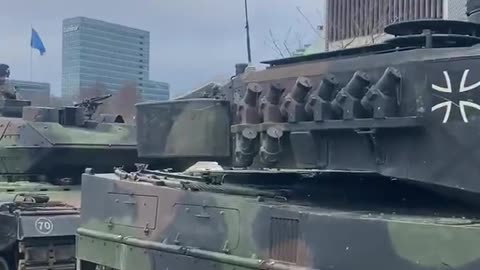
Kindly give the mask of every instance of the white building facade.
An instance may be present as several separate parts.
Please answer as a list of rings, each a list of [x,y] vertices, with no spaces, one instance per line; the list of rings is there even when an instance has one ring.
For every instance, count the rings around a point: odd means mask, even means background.
[[[384,27],[392,23],[410,20],[427,19],[435,19],[466,20],[466,0],[326,0],[327,20],[326,25],[327,27],[326,50],[331,51],[341,49],[368,45],[378,43],[390,36],[383,34]]]

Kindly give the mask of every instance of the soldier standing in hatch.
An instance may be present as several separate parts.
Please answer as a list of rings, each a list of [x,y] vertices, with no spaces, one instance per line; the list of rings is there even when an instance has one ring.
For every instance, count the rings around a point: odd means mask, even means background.
[[[0,64],[0,92],[4,99],[16,99],[16,91],[14,86],[10,83],[8,79],[10,74],[10,70],[8,65],[4,64]]]

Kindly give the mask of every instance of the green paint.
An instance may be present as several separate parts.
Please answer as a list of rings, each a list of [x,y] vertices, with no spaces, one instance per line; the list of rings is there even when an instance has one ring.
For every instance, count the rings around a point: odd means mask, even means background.
[[[480,227],[472,226],[452,226],[429,224],[422,224],[395,222],[389,222],[388,229],[392,245],[399,256],[413,263],[429,267],[444,267],[446,264],[455,269],[466,265],[479,259],[480,255],[478,248],[480,241]]]

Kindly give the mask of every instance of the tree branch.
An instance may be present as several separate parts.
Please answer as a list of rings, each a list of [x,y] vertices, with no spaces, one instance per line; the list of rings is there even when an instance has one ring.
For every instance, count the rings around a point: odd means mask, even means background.
[[[316,28],[306,16],[303,12],[299,6],[296,7],[297,10],[309,25],[312,29],[314,33],[318,36],[320,36],[320,35],[317,30]]]
[[[277,40],[275,38],[271,29],[269,29],[269,35],[272,43],[277,51],[281,56],[281,57],[285,57],[277,42]]]

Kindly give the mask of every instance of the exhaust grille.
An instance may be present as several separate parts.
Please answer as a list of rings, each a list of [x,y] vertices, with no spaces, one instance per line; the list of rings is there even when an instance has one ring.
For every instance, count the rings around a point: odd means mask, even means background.
[[[278,218],[274,217],[275,218],[271,218],[270,231],[270,258],[276,260],[294,263],[298,262],[297,261],[297,255],[299,236],[299,220],[295,219]]]

